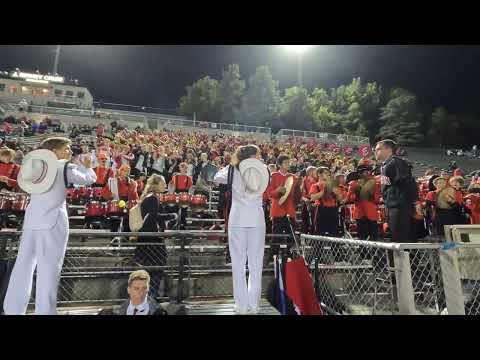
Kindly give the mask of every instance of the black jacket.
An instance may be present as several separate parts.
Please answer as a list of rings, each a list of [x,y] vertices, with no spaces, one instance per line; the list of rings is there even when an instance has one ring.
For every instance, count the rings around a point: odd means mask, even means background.
[[[148,315],[167,315],[167,313],[161,306],[157,306],[155,302],[156,301],[148,300],[149,307],[149,311]],[[131,301],[127,300],[117,309],[112,312],[116,315],[125,315],[127,314],[127,310],[130,303],[130,302]]]
[[[416,182],[412,175],[411,166],[408,162],[396,156],[392,156],[384,162],[381,170],[382,184],[382,193],[385,205],[388,208],[398,208],[412,205],[416,200],[418,193],[415,195]]]
[[[174,215],[165,214],[164,209],[160,203],[158,199],[154,194],[150,194],[142,201],[141,206],[141,210],[142,216],[145,220],[143,226],[140,230],[140,232],[156,232],[165,230],[165,221],[168,220],[174,219]]]

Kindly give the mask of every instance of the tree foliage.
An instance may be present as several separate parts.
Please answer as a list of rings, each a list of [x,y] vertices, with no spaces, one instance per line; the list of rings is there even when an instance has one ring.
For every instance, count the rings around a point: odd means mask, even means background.
[[[328,89],[317,87],[310,94],[306,88],[295,86],[280,91],[278,82],[274,80],[268,66],[260,66],[248,79],[247,84],[241,77],[239,65],[231,64],[223,71],[221,81],[206,76],[186,88],[186,95],[179,100],[179,113],[192,117],[195,112],[199,121],[224,122],[270,127],[274,133],[282,128],[348,134],[368,137],[372,141],[383,138],[393,138],[402,145],[457,146],[461,144],[477,144],[478,125],[475,118],[461,115],[448,113],[444,107],[438,107],[433,110],[419,104],[417,97],[406,89],[396,88],[386,91],[376,82],[364,82],[359,78],[354,78],[351,83]]]
[[[241,118],[242,122],[248,125],[271,127],[278,127],[280,107],[280,92],[278,89],[278,82],[274,80],[268,66],[261,66],[256,69],[255,74],[250,77],[248,81],[248,86],[243,101],[241,113]]]
[[[245,81],[241,79],[239,66],[236,64],[231,64],[222,73],[222,79],[220,83],[219,91],[222,115],[222,122],[227,123],[233,123],[238,122],[240,109],[244,95],[245,87]]]

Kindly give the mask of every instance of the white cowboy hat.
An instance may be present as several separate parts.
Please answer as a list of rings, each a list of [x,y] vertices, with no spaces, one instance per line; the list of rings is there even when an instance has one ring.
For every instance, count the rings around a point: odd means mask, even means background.
[[[286,189],[286,192],[280,198],[278,202],[281,206],[287,199],[292,189],[294,182],[294,178],[293,176],[289,176],[286,180],[284,185]]]
[[[52,186],[56,178],[58,166],[58,160],[56,156],[51,150],[41,149],[27,153],[23,159],[17,181],[21,189],[30,194],[40,194],[49,190]]]
[[[255,158],[250,158],[244,160],[240,162],[239,166],[239,170],[242,177],[245,183],[247,192],[253,194],[263,194],[267,188],[269,183],[269,179],[270,175],[266,165],[259,160]]]

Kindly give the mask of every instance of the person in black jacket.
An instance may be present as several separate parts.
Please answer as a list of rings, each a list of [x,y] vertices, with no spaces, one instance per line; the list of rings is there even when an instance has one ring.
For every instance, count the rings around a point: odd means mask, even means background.
[[[166,214],[163,207],[158,199],[158,195],[164,192],[166,188],[166,183],[164,178],[160,175],[154,174],[148,179],[142,195],[140,196],[142,218],[144,219],[144,223],[139,232],[163,232],[165,229],[165,221],[178,218],[176,214]],[[163,238],[141,237],[138,237],[138,245],[134,254],[135,261],[139,264],[145,266],[165,266],[167,262],[167,253]],[[164,293],[162,284],[166,284],[163,270],[155,270],[150,272],[152,277],[151,296],[155,298],[163,297]],[[142,245],[146,243],[155,243],[159,243],[154,245]]]
[[[415,241],[413,230],[414,203],[418,198],[418,190],[416,190],[416,182],[412,175],[410,164],[404,160],[394,155],[397,146],[393,140],[382,140],[376,144],[375,151],[377,160],[384,163],[381,169],[381,177],[382,193],[387,213],[387,219],[390,230],[392,234],[392,242],[406,243]]]

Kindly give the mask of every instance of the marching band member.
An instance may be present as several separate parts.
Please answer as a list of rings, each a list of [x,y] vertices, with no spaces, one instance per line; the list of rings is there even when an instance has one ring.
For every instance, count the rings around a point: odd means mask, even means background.
[[[123,200],[123,203],[134,200],[134,201],[138,201],[137,183],[133,180],[129,178],[130,170],[130,166],[126,165],[121,165],[118,169],[115,177],[108,179],[107,183],[102,190],[102,197],[106,200],[112,200],[119,201],[119,205]],[[122,223],[121,219],[110,219],[111,227],[112,232],[128,229],[128,213],[122,216],[123,219],[123,229],[119,229]]]
[[[469,214],[470,222],[472,224],[480,224],[480,183],[472,183],[468,189],[468,194],[464,197],[465,205]]]
[[[312,185],[318,181],[317,172],[317,168],[313,166],[309,166],[306,170],[306,176],[303,180],[302,187],[302,200],[303,202],[302,207],[302,211],[303,233],[310,233],[313,229],[313,218],[311,210],[310,197],[309,192]]]
[[[90,185],[96,181],[96,176],[91,167],[91,158],[87,155],[81,165],[67,164],[66,160],[70,160],[72,153],[70,147],[71,141],[66,138],[55,137],[44,140],[40,146],[41,150],[33,151],[26,155],[18,179],[19,187],[31,194],[30,202],[26,210],[24,224],[16,261],[10,279],[4,303],[4,310],[6,314],[25,314],[31,293],[33,273],[37,268],[35,306],[35,314],[56,314],[57,291],[69,234],[69,224],[66,203],[66,193],[67,183],[72,183],[80,185]]]
[[[300,189],[301,183],[296,175],[289,173],[290,163],[290,158],[285,155],[280,155],[277,159],[277,166],[279,170],[271,175],[271,180],[266,192],[271,202],[270,213],[270,217],[272,220],[272,233],[277,234],[290,234],[291,232],[287,215],[289,216],[294,228],[296,224],[296,206],[300,199]],[[278,239],[273,238],[271,242],[271,253],[272,257],[278,253],[280,247]],[[289,190],[286,186],[287,182],[291,182]]]
[[[376,241],[378,237],[378,206],[381,196],[381,187],[370,172],[370,168],[365,165],[359,165],[357,169],[358,179],[350,182],[347,195],[347,202],[354,202],[353,213],[353,218],[355,219],[358,226],[358,233],[359,239],[364,240]]]
[[[338,215],[338,202],[343,200],[338,186],[331,179],[330,170],[325,167],[320,167],[318,170],[319,181],[315,184],[311,186],[310,193],[310,199],[315,203],[315,234],[320,235],[328,235],[332,237],[337,237],[338,235],[339,220]]]
[[[170,188],[171,192],[182,193],[187,193],[191,192],[193,184],[192,177],[187,175],[188,166],[185,162],[181,162],[179,166],[180,173],[175,174],[172,178],[170,182]],[[186,224],[186,219],[187,209],[182,207],[175,206],[173,211],[180,211],[180,229],[184,231]]]
[[[127,201],[134,200],[138,200],[137,186],[136,182],[129,178],[130,170],[130,166],[126,165],[122,165],[117,171],[116,177],[108,179],[107,183],[104,187],[102,191],[102,195],[105,200],[112,200],[110,199]]]
[[[290,164],[290,158],[285,155],[280,155],[277,159],[277,163],[278,171],[271,174],[271,180],[267,190],[268,196],[271,201],[271,205],[270,216],[272,220],[272,233],[290,233],[290,230],[286,216],[289,215],[293,223],[295,223],[296,213],[296,206],[294,196],[288,196],[285,201],[280,203],[279,200],[285,195],[287,190],[285,186],[286,181],[290,177],[294,177],[294,182],[298,180],[298,178],[289,172]]]
[[[466,224],[467,220],[465,215],[466,211],[465,206],[463,202],[464,195],[464,178],[460,176],[454,176],[449,179],[449,184],[454,190],[454,194],[455,202],[454,209],[456,213],[457,221],[456,219],[456,224]]]
[[[224,168],[215,174],[214,181],[221,184],[228,184],[229,168],[234,166],[232,186],[232,202],[228,224],[228,237],[229,247],[232,263],[232,277],[236,312],[239,314],[258,313],[261,294],[263,261],[265,241],[265,223],[262,205],[262,196],[268,185],[269,175],[267,167],[259,160],[261,153],[259,148],[254,145],[246,145],[238,148],[231,165]],[[248,287],[246,277],[246,262],[249,270]]]
[[[440,236],[444,236],[444,225],[453,225],[461,223],[460,220],[460,211],[463,199],[462,200],[461,192],[452,186],[447,186],[447,182],[445,178],[441,177],[437,177],[433,181],[436,190],[428,193],[426,198],[427,206],[433,207],[434,222],[436,230],[436,234]],[[452,183],[458,186],[458,179],[452,178],[453,179]]]
[[[185,162],[181,162],[179,166],[180,173],[175,174],[172,178],[170,182],[170,184],[172,187],[173,192],[189,192],[193,185],[192,177],[187,175],[188,166]]]
[[[8,148],[0,149],[0,189],[7,189],[11,191],[17,187],[17,177],[20,170],[20,166],[14,163],[13,160],[16,154],[14,150]]]
[[[94,171],[97,177],[97,179],[94,185],[94,186],[103,188],[107,183],[109,178],[113,178],[115,176],[113,170],[109,167],[107,166],[107,162],[108,158],[106,153],[102,152],[100,152],[97,156],[98,166],[94,168]]]

